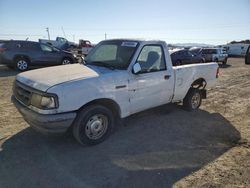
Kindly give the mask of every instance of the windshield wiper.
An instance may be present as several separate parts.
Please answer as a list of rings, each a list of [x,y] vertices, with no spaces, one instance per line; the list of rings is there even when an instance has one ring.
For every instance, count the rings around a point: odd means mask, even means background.
[[[94,62],[86,63],[88,65],[93,65],[100,66],[108,68],[112,70],[116,69],[116,67],[106,63],[99,61],[92,61]]]

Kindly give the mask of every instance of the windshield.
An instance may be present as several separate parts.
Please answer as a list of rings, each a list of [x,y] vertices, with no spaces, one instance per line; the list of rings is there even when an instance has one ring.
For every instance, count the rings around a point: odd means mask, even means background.
[[[100,66],[108,67],[118,69],[126,69],[129,65],[130,61],[134,54],[138,46],[138,42],[130,41],[103,41],[98,45],[89,53],[85,59],[86,64],[90,64]]]

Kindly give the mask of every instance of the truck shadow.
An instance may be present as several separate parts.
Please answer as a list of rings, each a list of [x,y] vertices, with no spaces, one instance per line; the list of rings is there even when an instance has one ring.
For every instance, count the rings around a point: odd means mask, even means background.
[[[78,145],[71,136],[53,137],[49,137],[43,136],[29,128],[22,131],[11,137],[2,144],[2,149],[0,149],[0,187],[43,187],[146,187],[171,187],[178,181],[203,167],[220,156],[234,146],[234,145],[240,138],[240,134],[228,120],[218,113],[212,113],[202,110],[190,113],[182,110],[178,105],[167,105],[136,114],[126,119],[124,123],[127,126],[119,126],[118,130],[107,140],[101,144],[90,147],[85,147]]]

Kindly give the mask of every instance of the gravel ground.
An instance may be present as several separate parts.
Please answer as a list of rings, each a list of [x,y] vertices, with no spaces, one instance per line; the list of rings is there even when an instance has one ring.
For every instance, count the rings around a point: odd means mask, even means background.
[[[221,74],[216,88],[208,91],[208,99],[204,101],[200,109],[195,112],[187,112],[181,109],[181,105],[172,104],[163,106],[134,115],[124,120],[124,126],[119,126],[114,134],[107,140],[99,145],[91,147],[82,147],[69,135],[54,137],[44,136],[32,130],[22,118],[10,101],[12,85],[16,72],[0,65],[0,187],[68,187],[105,187],[109,188],[116,187],[151,187],[246,187],[250,185],[250,145],[248,141],[250,137],[250,66],[244,65],[243,59],[237,58],[230,58],[227,66],[221,67],[220,72]]]

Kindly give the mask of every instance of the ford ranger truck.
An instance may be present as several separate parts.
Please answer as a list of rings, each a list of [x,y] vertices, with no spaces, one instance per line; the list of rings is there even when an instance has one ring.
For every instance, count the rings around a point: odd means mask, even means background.
[[[184,65],[173,68],[167,45],[164,41],[126,40],[116,39],[118,40],[106,40],[99,43],[86,57],[84,64],[75,64],[45,68],[24,72],[17,75],[13,87],[13,93],[12,100],[16,107],[30,126],[39,131],[45,133],[63,133],[68,130],[72,131],[74,136],[79,143],[89,145],[99,144],[111,134],[113,129],[121,119],[141,111],[168,103],[173,103],[182,101],[185,108],[190,111],[198,109],[201,104],[202,99],[206,98],[206,89],[215,86],[218,75],[218,63],[207,63]]]

